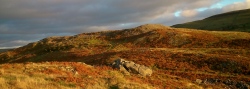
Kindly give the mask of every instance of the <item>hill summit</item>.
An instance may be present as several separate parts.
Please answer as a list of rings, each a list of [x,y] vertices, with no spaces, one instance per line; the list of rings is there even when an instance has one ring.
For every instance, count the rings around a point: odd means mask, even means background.
[[[250,32],[250,9],[244,9],[246,10],[241,10],[229,12],[212,16],[209,17],[202,20],[195,21],[186,23],[173,25],[172,27],[181,28],[191,28],[196,29],[211,30],[216,31],[214,30],[221,31],[237,31]]]
[[[75,86],[85,88],[96,84],[100,87],[113,88],[111,87],[120,88],[144,88],[148,87],[153,88],[187,88],[187,87],[196,89],[199,88],[222,88],[226,87],[233,88],[248,88],[250,80],[249,73],[250,75],[250,49],[250,33],[242,32],[209,31],[181,28],[174,28],[158,24],[147,24],[132,28],[120,30],[86,33],[82,33],[74,36],[52,37],[45,38],[37,42],[30,43],[25,46],[5,52],[0,53],[0,67],[9,72],[0,72],[0,74],[6,76],[10,73],[14,73],[28,75],[45,74],[50,75],[50,71],[54,77],[44,78],[45,80],[58,81],[69,84],[74,84]],[[108,66],[118,58],[123,58],[129,61],[132,61],[138,64],[148,66],[154,71],[151,77],[143,78],[133,74],[129,76],[112,69]],[[82,79],[91,79],[90,82],[82,81]],[[20,69],[20,71],[10,71]],[[86,67],[87,65],[93,67]],[[102,83],[96,81],[103,81]],[[70,69],[70,71],[64,71]]]
[[[149,30],[158,29],[166,29],[171,28],[166,26],[165,26],[161,24],[144,24],[146,25],[142,25],[135,28],[133,29],[145,29]]]

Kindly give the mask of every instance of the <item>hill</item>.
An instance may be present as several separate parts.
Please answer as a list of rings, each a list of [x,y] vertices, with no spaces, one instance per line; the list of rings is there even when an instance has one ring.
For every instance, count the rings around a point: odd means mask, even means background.
[[[10,49],[0,49],[0,53],[5,52],[9,50],[12,50]]]
[[[202,20],[195,21],[186,23],[173,25],[172,27],[181,28],[189,28],[198,29],[211,30],[228,31],[237,31],[250,32],[250,9],[246,9],[244,10],[234,11],[221,14],[216,15],[206,18]]]
[[[6,85],[1,87],[10,87],[19,88],[19,82],[23,77],[23,81],[27,81],[31,80],[34,81],[23,85],[23,88],[36,83],[37,79],[44,81],[39,86],[44,87],[49,84],[51,87],[60,88],[111,88],[115,89],[120,88],[150,88],[148,89],[157,88],[191,88],[195,89],[200,88],[248,88],[250,83],[250,60],[250,33],[240,32],[207,31],[181,28],[173,28],[157,24],[147,24],[133,28],[121,30],[86,33],[79,34],[74,36],[54,37],[49,37],[16,49],[5,52],[0,54],[1,69],[0,74],[0,83],[5,84]],[[135,74],[129,75],[125,75],[117,70],[112,69],[109,65],[117,58],[122,58],[152,68],[154,72],[151,77],[141,77]]]

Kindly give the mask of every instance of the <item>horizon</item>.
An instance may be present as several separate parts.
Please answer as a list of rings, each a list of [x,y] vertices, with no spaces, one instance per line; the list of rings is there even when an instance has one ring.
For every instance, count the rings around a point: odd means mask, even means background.
[[[134,27],[145,24],[157,23],[169,26],[197,20],[200,20],[213,15],[224,13],[237,10],[248,9],[250,8],[250,0],[214,0],[210,1],[198,0],[188,0],[180,2],[171,0],[161,1],[162,0],[150,1],[141,3],[143,0],[121,1],[110,1],[88,0],[84,1],[78,0],[65,1],[65,0],[60,1],[56,0],[45,0],[41,1],[23,0],[18,1],[12,0],[6,1],[0,1],[0,9],[2,13],[0,13],[0,49],[17,48],[28,44],[29,43],[41,40],[41,39],[52,36],[61,36],[74,35],[86,32],[94,32],[106,30],[117,30]]]

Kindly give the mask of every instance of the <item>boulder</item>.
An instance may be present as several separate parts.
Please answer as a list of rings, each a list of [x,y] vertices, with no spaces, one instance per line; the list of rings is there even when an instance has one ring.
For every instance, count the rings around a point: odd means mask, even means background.
[[[115,60],[112,65],[113,67],[118,69],[123,72],[128,73],[141,74],[139,75],[146,76],[151,76],[152,72],[152,68],[151,70],[150,68],[143,65],[137,64],[131,61],[127,61],[123,59],[119,58],[120,59]]]

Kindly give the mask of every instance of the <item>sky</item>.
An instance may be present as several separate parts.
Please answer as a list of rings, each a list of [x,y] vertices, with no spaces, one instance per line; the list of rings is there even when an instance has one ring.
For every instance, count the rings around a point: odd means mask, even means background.
[[[250,0],[0,0],[0,49],[9,48],[13,48],[23,46],[31,42],[35,42],[47,37],[54,36],[63,36],[74,35],[86,32],[93,32],[107,30],[118,30],[128,28],[132,28],[140,25],[147,24],[162,24],[168,26],[203,19],[210,16],[231,11],[245,9],[250,9]]]

